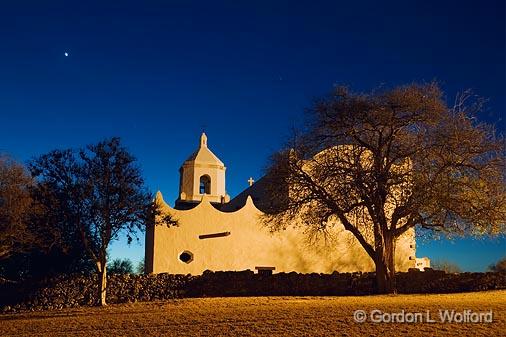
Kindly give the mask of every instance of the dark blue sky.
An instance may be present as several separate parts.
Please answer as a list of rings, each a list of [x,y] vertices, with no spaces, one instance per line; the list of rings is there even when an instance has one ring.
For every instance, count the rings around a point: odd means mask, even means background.
[[[303,122],[303,112],[314,98],[328,93],[334,84],[348,84],[357,91],[417,81],[439,80],[451,103],[457,91],[470,88],[490,101],[480,118],[504,130],[505,94],[505,1],[420,1],[383,3],[378,1],[331,2],[319,1],[214,2],[170,1],[19,1],[2,2],[0,14],[0,149],[23,161],[52,149],[79,146],[111,136],[119,136],[140,161],[149,187],[153,190],[160,189],[170,204],[177,197],[178,167],[196,147],[202,128],[208,133],[210,147],[227,165],[227,190],[233,197],[248,185],[246,179],[260,177],[269,155],[280,146],[291,127]],[[506,240],[494,240],[420,243],[418,255],[455,261],[467,270],[480,270],[506,254]],[[125,256],[139,261],[143,254],[142,244],[128,248],[122,242],[113,246],[112,257]]]

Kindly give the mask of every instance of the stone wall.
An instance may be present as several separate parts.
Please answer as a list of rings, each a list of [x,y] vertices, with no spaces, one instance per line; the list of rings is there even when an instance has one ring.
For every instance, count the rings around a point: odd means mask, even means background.
[[[58,309],[67,307],[86,306],[94,305],[97,292],[97,275],[88,275],[76,274],[57,277],[45,280],[20,283],[6,282],[0,285],[0,312],[26,310],[35,310]],[[108,275],[107,294],[107,303],[123,303],[139,301],[167,300],[183,296],[192,276],[163,274],[153,275],[114,275]]]
[[[251,296],[327,296],[350,295],[366,295],[374,293],[374,273],[344,273],[322,274],[279,273],[272,275],[255,274],[251,271],[233,272],[206,272],[200,276],[162,274],[148,275],[109,275],[108,279],[107,302],[113,304],[140,301],[167,300],[184,297]],[[79,275],[63,276],[37,282],[14,283],[4,282],[0,284],[0,312],[11,312],[27,310],[59,309],[69,307],[93,305],[96,292],[96,275],[88,275]],[[423,272],[413,269],[408,272],[397,274],[397,288],[399,293],[446,293],[506,289],[506,273],[472,273],[450,274],[429,269]]]
[[[259,275],[249,271],[243,272],[206,272],[201,276],[193,278],[186,291],[186,296],[192,297],[241,296],[330,296],[363,295],[374,294],[375,273],[343,273],[321,274],[279,273],[271,275]],[[408,294],[415,293],[445,293],[479,291],[486,290],[506,289],[506,273],[470,273],[450,274],[443,271],[435,271],[429,268],[422,272],[415,268],[406,273],[398,273],[396,279],[398,293]]]

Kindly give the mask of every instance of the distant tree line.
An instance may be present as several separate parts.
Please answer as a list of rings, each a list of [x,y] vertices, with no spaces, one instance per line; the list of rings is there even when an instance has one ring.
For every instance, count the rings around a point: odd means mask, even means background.
[[[504,257],[497,261],[496,263],[489,266],[488,270],[494,272],[506,272],[506,257]]]
[[[117,258],[112,260],[108,267],[109,274],[143,274],[145,270],[144,258],[135,266],[130,259],[125,259]]]
[[[460,273],[463,271],[462,270],[458,264],[444,259],[436,259],[438,260],[431,261],[431,268],[436,270],[440,270],[444,271],[448,273]]]
[[[119,138],[112,138],[80,149],[55,150],[31,160],[26,167],[6,156],[0,157],[0,275],[4,278],[18,280],[30,278],[39,278],[55,274],[79,272],[98,273],[100,277],[97,287],[97,303],[105,306],[106,302],[108,248],[111,242],[125,235],[128,243],[137,240],[146,226],[154,225],[154,218],[159,212],[158,206],[153,202],[153,196],[146,188],[136,159],[121,145]],[[114,261],[115,272],[133,272],[131,261]],[[164,216],[161,223],[172,225],[176,223],[170,216]]]

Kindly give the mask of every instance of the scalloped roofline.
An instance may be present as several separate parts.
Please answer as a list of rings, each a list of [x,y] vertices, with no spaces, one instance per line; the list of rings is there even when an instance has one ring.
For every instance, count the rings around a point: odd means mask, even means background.
[[[247,196],[245,204],[241,208],[234,211],[229,212],[225,212],[218,209],[212,205],[208,197],[204,194],[201,200],[194,208],[188,209],[183,210],[174,208],[167,203],[165,201],[161,192],[162,191],[157,191],[154,201],[155,202],[160,204],[170,212],[189,213],[203,207],[222,214],[235,214],[249,209],[259,213],[264,214],[254,203],[252,197],[249,195]]]

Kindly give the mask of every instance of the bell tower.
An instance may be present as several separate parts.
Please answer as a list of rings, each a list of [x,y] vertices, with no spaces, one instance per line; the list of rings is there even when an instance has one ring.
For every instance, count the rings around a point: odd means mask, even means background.
[[[223,163],[208,147],[206,134],[202,132],[198,149],[184,162],[180,169],[180,176],[179,197],[175,204],[183,202],[200,202],[205,194],[207,199],[215,203],[226,203],[231,199],[226,193],[225,182],[225,174],[226,168]]]

